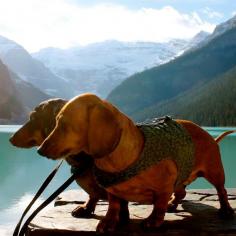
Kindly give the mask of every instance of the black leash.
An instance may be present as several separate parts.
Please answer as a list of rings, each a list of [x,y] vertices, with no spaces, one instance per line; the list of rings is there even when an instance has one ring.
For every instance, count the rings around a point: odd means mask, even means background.
[[[20,231],[20,227],[23,220],[23,219],[34,203],[42,193],[51,181],[57,172],[63,161],[60,162],[49,175],[42,185],[39,189],[35,196],[29,204],[23,213],[18,223],[15,228],[13,235],[14,236],[24,236],[27,229],[28,225],[35,216],[45,207],[51,202],[62,192],[79,176],[81,175],[93,166],[93,159],[87,154],[83,152],[82,152],[78,155],[73,156],[73,159],[78,161],[80,163],[79,167],[77,167],[73,166],[73,163],[68,163],[72,166],[71,170],[72,174],[70,178],[66,181],[52,194],[34,211],[32,213],[25,222]],[[67,161],[68,162],[69,158]]]
[[[45,207],[51,202],[62,192],[76,179],[77,174],[74,174],[66,181],[51,195],[31,214],[25,222],[20,231],[19,236],[24,236],[27,230],[28,225],[37,214]]]
[[[42,193],[51,181],[57,172],[59,168],[63,162],[63,159],[53,170],[46,179],[41,186],[32,200],[28,205],[22,215],[18,223],[15,228],[13,235],[14,236],[18,236],[21,224],[25,216],[28,212],[32,206]]]

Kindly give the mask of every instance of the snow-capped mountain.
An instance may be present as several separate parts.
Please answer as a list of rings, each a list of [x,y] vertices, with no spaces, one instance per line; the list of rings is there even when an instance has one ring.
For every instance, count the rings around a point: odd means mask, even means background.
[[[217,25],[214,31],[210,36],[209,39],[211,39],[223,34],[224,33],[227,31],[236,27],[236,14],[235,16],[231,18],[225,22],[221,23],[222,24]]]
[[[236,101],[232,98],[233,94],[233,79],[235,75],[234,68],[236,65],[236,27],[231,28],[231,23],[228,30],[209,41],[203,46],[187,52],[168,63],[162,66],[155,67],[132,76],[128,78],[112,91],[107,98],[111,102],[124,112],[133,118],[140,121],[149,118],[161,116],[168,114],[181,118],[193,120],[200,124],[205,125],[232,124],[233,119],[229,118],[229,114],[233,114],[232,110]],[[231,96],[219,93],[219,88],[222,87],[227,77],[230,81],[225,91],[230,91]],[[219,118],[209,120],[209,108],[213,113],[216,109],[216,104],[219,112]],[[220,94],[221,99],[211,99],[215,94]],[[221,107],[219,108],[216,101],[221,102]],[[220,114],[225,114],[225,117],[220,118]]]
[[[0,58],[7,67],[14,72],[23,80],[32,84],[36,87],[40,89],[44,92],[53,96],[59,97],[60,96],[69,98],[71,94],[71,91],[68,86],[66,81],[59,77],[53,74],[49,69],[50,68],[45,67],[43,63],[35,59],[21,46],[15,42],[4,37],[0,36]]]
[[[210,42],[212,40],[223,34],[227,31],[232,29],[236,27],[236,14],[235,16],[231,18],[225,22],[222,23],[216,26],[212,34],[209,34],[209,35],[205,37],[205,39],[200,41],[200,42],[195,45],[197,46],[192,48],[192,49],[196,49],[204,46]]]
[[[58,76],[65,79],[74,89],[75,94],[86,92],[92,92],[104,97],[115,87],[121,83],[125,79],[131,75],[166,62],[173,58],[181,52],[186,50],[191,46],[187,40],[175,40],[165,43],[139,42],[123,42],[111,40],[99,43],[95,43],[84,47],[75,47],[63,50],[56,48],[49,48],[43,49],[36,53],[32,54],[32,56],[45,64],[54,73]]]
[[[206,40],[206,38],[210,36],[210,33],[203,31],[201,31],[193,37],[189,42],[188,47],[190,48],[194,47],[198,45]]]

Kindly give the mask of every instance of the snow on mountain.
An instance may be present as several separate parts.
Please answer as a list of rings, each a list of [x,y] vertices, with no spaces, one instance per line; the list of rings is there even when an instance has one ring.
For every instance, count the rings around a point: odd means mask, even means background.
[[[0,36],[0,51],[1,55],[5,55],[9,52],[8,51],[12,50],[16,48],[21,48],[21,46],[16,44],[15,42],[6,38],[2,36]]]
[[[223,34],[227,31],[232,29],[236,27],[236,16],[233,17],[225,22],[221,23],[222,24],[217,25],[212,34],[202,36],[204,37],[204,39],[197,43],[195,47],[190,47],[190,51],[192,49],[196,49],[204,46],[210,42],[210,41]]]
[[[5,64],[23,80],[32,84],[46,93],[52,96],[70,98],[81,93],[88,92],[93,92],[105,98],[110,91],[128,77],[133,74],[169,61],[194,45],[199,43],[199,39],[190,41],[177,39],[164,43],[142,42],[121,42],[113,40],[91,44],[84,47],[74,47],[67,49],[47,48],[31,55],[21,46],[15,42],[4,37],[0,36],[0,58]]]
[[[17,74],[21,79],[25,81],[30,83],[44,92],[50,94],[51,96],[62,97],[67,97],[67,98],[71,97],[72,90],[68,87],[67,82],[63,79],[53,74],[43,63],[39,61],[34,59],[24,48],[15,42],[4,37],[0,36],[0,58],[7,67]]]
[[[185,49],[184,50],[179,52],[176,56],[177,57],[182,55],[186,53],[192,52],[192,51],[197,49],[205,45],[207,41],[211,34],[207,32],[203,31],[201,31],[195,35],[192,39],[190,39]]]
[[[189,42],[188,47],[191,48],[197,45],[198,45],[206,40],[206,38],[210,36],[210,33],[203,31],[201,31],[193,37]]]
[[[36,53],[32,54],[32,56],[42,62],[58,76],[65,79],[74,89],[75,87],[74,93],[93,92],[103,97],[106,97],[108,93],[125,79],[131,75],[166,62],[175,57],[180,52],[188,49],[189,45],[187,40],[175,40],[165,43],[141,42],[121,42],[119,41],[112,40],[103,42],[96,43],[83,47],[75,47],[63,50],[55,48],[49,48],[43,49]]]
[[[213,33],[212,32],[212,36],[211,34],[209,38],[210,39],[214,38],[224,33],[228,30],[232,29],[236,27],[236,15],[230,19],[229,20],[218,25],[216,27]]]

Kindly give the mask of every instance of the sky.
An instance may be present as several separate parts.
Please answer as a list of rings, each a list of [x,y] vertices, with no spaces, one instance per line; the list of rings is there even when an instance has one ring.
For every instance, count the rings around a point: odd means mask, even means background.
[[[100,0],[7,0],[0,0],[0,35],[15,41],[21,45],[30,52],[34,52],[47,47],[53,47],[64,48],[87,45],[88,44],[107,40],[138,41],[165,42],[174,38],[191,38],[201,30],[212,32],[216,25],[227,20],[236,14],[236,0],[112,0],[108,1]]]

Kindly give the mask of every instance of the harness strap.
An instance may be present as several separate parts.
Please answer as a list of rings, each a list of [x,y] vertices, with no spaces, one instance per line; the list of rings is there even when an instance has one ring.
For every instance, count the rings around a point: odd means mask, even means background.
[[[171,160],[175,162],[178,170],[178,173],[175,185],[175,187],[182,183],[189,175],[191,171],[193,166],[194,154],[194,146],[191,137],[181,124],[177,123],[176,121],[169,117],[162,117],[164,118],[159,118],[147,123],[148,122],[136,124],[139,129],[143,134],[144,138],[144,147],[138,159],[126,168],[120,171],[116,172],[110,172],[103,170],[99,168],[95,165],[93,167],[93,172],[97,182],[101,187],[106,188],[119,184],[128,180],[136,176],[154,165],[158,164],[161,160]]]

